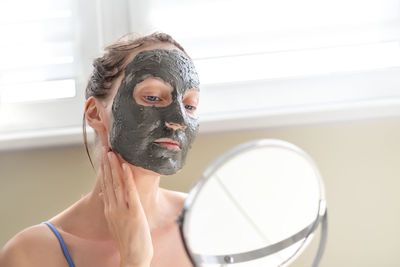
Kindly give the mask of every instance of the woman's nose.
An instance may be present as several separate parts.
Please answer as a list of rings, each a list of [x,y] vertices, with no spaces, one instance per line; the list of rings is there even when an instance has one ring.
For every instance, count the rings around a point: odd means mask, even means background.
[[[170,128],[174,130],[174,131],[179,130],[185,130],[187,126],[183,126],[177,123],[175,123],[165,122],[165,125]]]

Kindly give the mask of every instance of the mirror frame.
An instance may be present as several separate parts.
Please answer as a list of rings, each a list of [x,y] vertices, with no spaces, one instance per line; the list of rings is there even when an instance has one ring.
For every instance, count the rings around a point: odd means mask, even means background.
[[[249,261],[268,256],[286,248],[303,239],[302,243],[292,256],[287,259],[283,264],[287,263],[296,256],[306,247],[305,245],[311,238],[318,227],[321,223],[321,232],[318,250],[313,262],[312,266],[317,267],[320,262],[326,246],[327,236],[327,208],[323,181],[317,166],[310,156],[298,147],[288,142],[276,139],[261,139],[242,144],[230,150],[219,157],[206,169],[191,189],[186,199],[180,215],[178,216],[177,221],[179,228],[182,241],[187,254],[194,266],[199,262],[202,264],[219,264],[223,265]],[[217,170],[225,163],[237,155],[248,150],[262,147],[277,147],[289,150],[298,154],[307,160],[314,170],[320,190],[320,195],[319,208],[315,220],[309,225],[300,231],[289,237],[283,240],[263,248],[248,252],[228,255],[198,255],[191,252],[187,244],[188,239],[184,232],[185,216],[196,199],[199,193],[203,187]]]

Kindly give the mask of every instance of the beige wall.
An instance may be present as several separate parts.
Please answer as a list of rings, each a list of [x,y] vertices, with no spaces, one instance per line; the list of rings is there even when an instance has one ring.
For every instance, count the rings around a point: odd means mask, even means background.
[[[386,119],[388,120],[353,122],[286,128],[272,129],[261,131],[202,136],[197,139],[184,170],[175,176],[162,178],[162,186],[186,192],[195,180],[209,163],[223,152],[239,143],[257,138],[277,138],[289,141],[301,147],[315,159],[325,180],[329,210],[329,237],[326,254],[320,266],[386,266],[400,266],[400,258],[398,254],[400,246],[400,180],[400,119]],[[13,235],[25,227],[46,220],[70,205],[91,189],[94,180],[94,176],[82,147],[70,147],[53,149],[0,154],[0,247]],[[299,260],[295,266],[307,266],[316,250],[311,246]]]

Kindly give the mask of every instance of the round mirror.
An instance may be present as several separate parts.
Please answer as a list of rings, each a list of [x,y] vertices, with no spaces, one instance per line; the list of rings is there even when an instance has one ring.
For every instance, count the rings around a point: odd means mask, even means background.
[[[312,266],[317,266],[322,255],[326,238],[326,204],[322,180],[316,165],[306,153],[292,144],[283,141],[265,139],[244,144],[226,153],[216,160],[206,171],[189,193],[178,221],[180,225],[181,235],[188,254],[195,266],[223,266],[231,264],[235,266],[286,266],[296,258],[310,241],[318,226],[322,221],[320,246]]]

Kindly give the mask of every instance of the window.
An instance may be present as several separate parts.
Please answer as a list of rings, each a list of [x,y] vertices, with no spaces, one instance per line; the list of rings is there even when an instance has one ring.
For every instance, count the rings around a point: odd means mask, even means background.
[[[202,83],[200,104],[201,132],[262,128],[272,126],[391,116],[400,116],[400,94],[400,0],[303,0],[264,1],[260,0],[208,0],[134,1],[124,0],[114,1],[102,0],[90,1],[68,0],[51,1],[5,0],[0,2],[1,58],[6,60],[0,62],[0,150],[43,145],[81,143],[81,123],[84,104],[83,93],[91,68],[91,63],[103,47],[127,32],[150,33],[158,30],[169,33],[182,44],[194,60]]]
[[[110,15],[114,12],[118,14],[126,21],[127,16],[123,16],[122,5],[113,8],[109,1],[47,0],[30,1],[26,0],[6,0],[0,2],[0,29],[2,33],[0,45],[0,55],[2,59],[0,63],[0,150],[36,147],[52,145],[61,145],[82,143],[81,127],[84,104],[84,90],[91,71],[92,60],[99,55],[102,47],[118,36],[128,31],[127,27],[119,24],[117,29],[109,28]],[[118,22],[117,18],[113,20]]]
[[[400,115],[398,107],[400,103],[400,36],[400,0],[332,0],[326,1],[310,0],[298,1],[294,0],[274,1],[249,0],[189,1],[167,1],[155,0],[148,8],[148,17],[146,26],[149,31],[157,30],[169,32],[180,41],[195,61],[202,84],[201,109],[202,131],[207,132],[303,123]]]
[[[76,19],[73,1],[64,0],[60,1],[48,1],[44,0],[34,1],[21,0],[17,1],[9,1],[0,2],[0,24],[2,35],[2,41],[0,45],[0,54],[2,59],[0,63],[0,71],[1,133],[30,129],[37,127],[42,128],[53,127],[53,120],[44,114],[40,116],[30,116],[37,112],[39,103],[43,106],[50,105],[56,100],[62,100],[69,103],[76,95],[76,82],[79,59],[76,52],[76,37],[73,30]],[[61,111],[54,109],[54,120]]]

